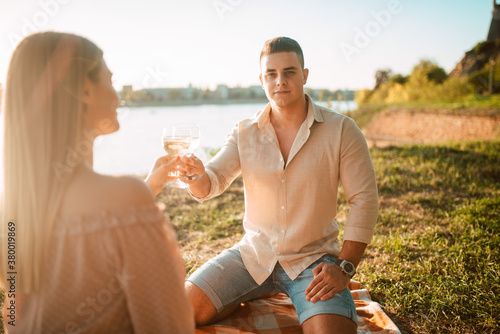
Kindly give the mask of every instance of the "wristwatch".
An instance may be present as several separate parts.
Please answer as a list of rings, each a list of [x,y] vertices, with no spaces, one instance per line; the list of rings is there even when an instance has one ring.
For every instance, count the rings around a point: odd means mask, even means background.
[[[339,258],[336,262],[336,266],[337,264],[341,269],[343,273],[348,275],[352,278],[355,274],[356,273],[356,269],[353,263],[349,261],[340,259]]]

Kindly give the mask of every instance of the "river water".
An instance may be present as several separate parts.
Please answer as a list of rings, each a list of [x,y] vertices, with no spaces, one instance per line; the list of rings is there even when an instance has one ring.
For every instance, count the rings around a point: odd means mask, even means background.
[[[120,108],[117,113],[120,124],[120,130],[115,133],[98,137],[94,144],[94,169],[100,173],[112,175],[133,174],[139,175],[147,173],[157,157],[164,154],[161,137],[162,129],[182,122],[194,122],[199,125],[201,134],[201,146],[195,153],[203,160],[207,159],[202,148],[219,148],[234,125],[239,120],[252,117],[255,113],[265,107],[265,103],[252,104],[205,105],[189,106],[175,106]],[[354,101],[333,103],[331,108],[340,112],[357,109]]]

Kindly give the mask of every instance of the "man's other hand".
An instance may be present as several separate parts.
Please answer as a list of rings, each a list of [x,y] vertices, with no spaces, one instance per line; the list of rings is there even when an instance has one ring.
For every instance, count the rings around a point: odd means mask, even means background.
[[[307,301],[314,303],[320,300],[324,301],[329,299],[339,292],[345,289],[348,285],[350,281],[350,277],[342,272],[341,268],[337,265],[322,262],[313,269],[314,278],[305,291]]]

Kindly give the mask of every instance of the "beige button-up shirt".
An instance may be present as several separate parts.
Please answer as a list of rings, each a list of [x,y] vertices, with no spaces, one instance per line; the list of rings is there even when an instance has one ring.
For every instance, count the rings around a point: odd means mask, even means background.
[[[211,190],[205,198],[195,198],[201,202],[221,194],[241,172],[245,188],[245,215],[243,223],[246,232],[239,245],[244,265],[259,285],[269,276],[278,261],[290,278],[294,279],[312,263],[325,254],[337,255],[341,252],[338,239],[339,227],[335,219],[337,212],[337,198],[339,182],[343,186],[350,208],[344,232],[344,239],[370,244],[378,214],[378,200],[375,173],[365,138],[352,119],[313,103],[307,94],[308,114],[300,128],[290,151],[288,160],[285,164],[275,132],[270,120],[271,104],[252,118],[240,121],[227,137],[221,150],[206,166],[206,171],[211,181]]]

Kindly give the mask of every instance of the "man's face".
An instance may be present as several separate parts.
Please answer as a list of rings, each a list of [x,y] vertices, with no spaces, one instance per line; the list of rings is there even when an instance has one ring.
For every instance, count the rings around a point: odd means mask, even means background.
[[[259,78],[268,98],[272,105],[281,108],[285,108],[294,106],[302,99],[304,99],[304,94],[303,87],[307,80],[308,74],[308,69],[302,70],[301,63],[298,56],[295,52],[282,52],[275,53],[262,57],[261,62],[261,72]]]

